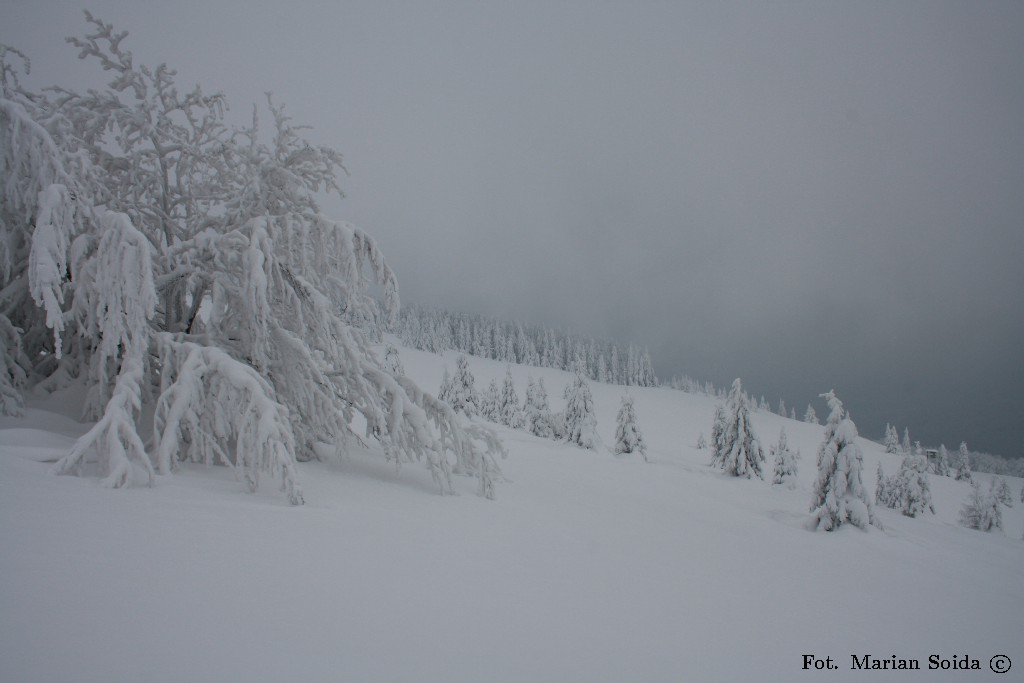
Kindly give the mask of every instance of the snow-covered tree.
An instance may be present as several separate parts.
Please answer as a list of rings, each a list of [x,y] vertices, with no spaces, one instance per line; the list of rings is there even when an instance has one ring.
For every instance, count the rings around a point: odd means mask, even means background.
[[[728,419],[725,407],[723,404],[716,405],[711,432],[711,443],[710,441],[712,460],[712,464],[717,463],[724,454],[726,429],[728,425]]]
[[[496,379],[492,379],[480,400],[480,412],[483,418],[494,423],[501,423],[500,406],[501,395]]]
[[[548,402],[547,392],[541,377],[536,383],[530,378],[527,389],[524,411],[527,430],[533,435],[546,438],[551,438],[555,435],[552,423],[552,416]]]
[[[784,418],[788,416],[786,405],[783,399],[780,397],[778,405],[778,414]]]
[[[763,478],[762,465],[765,459],[764,453],[750,420],[750,411],[748,399],[742,388],[741,381],[737,377],[728,396],[725,412],[726,423],[712,464],[722,469],[729,475]]]
[[[479,413],[478,402],[479,401],[475,387],[475,379],[468,365],[468,358],[462,354],[457,357],[455,374],[452,379],[452,392],[449,404],[456,413],[463,413],[468,417],[473,417]]]
[[[384,368],[393,374],[400,375],[404,375],[405,371],[399,356],[397,348],[390,343],[386,346],[384,362]]]
[[[637,423],[633,397],[628,395],[622,397],[620,410],[617,415],[616,440],[613,451],[616,455],[624,455],[639,451],[645,462],[647,461],[646,450],[646,444]]]
[[[888,423],[886,424],[885,437],[883,443],[886,453],[893,454],[900,452],[900,445],[899,436],[895,428]]]
[[[437,395],[437,399],[450,405],[454,394],[454,387],[452,379],[447,367],[446,365],[443,370],[442,380]]]
[[[905,427],[901,447],[902,453],[912,453],[912,446],[909,434],[909,428]]]
[[[503,425],[515,428],[521,428],[523,425],[523,416],[518,396],[515,389],[510,367],[507,370],[502,389],[499,399],[498,410],[500,421]]]
[[[588,449],[596,448],[600,442],[596,432],[596,418],[594,413],[593,398],[588,384],[584,376],[584,368],[581,360],[577,365],[575,376],[572,382],[566,386],[565,393],[567,404],[564,416],[564,426],[566,438],[569,442]]]
[[[797,462],[798,455],[789,450],[785,429],[781,428],[778,443],[770,447],[770,453],[774,464],[772,484],[784,485],[788,488],[795,488],[798,467]]]
[[[699,450],[703,450],[707,449],[708,445],[707,441],[702,431],[697,438],[696,448]],[[1024,493],[1021,494],[1024,495]]]
[[[999,477],[994,477],[991,483],[991,487],[996,497],[1000,502],[1008,507],[1013,507],[1013,497],[1008,483],[1005,478]]]
[[[492,431],[465,422],[406,378],[389,372],[370,349],[383,324],[398,314],[398,282],[373,239],[362,230],[322,215],[317,193],[339,190],[340,153],[302,138],[302,129],[268,98],[270,125],[264,130],[255,112],[251,126],[231,130],[223,123],[224,96],[180,88],[171,68],[138,66],[124,46],[125,35],[87,13],[91,33],[71,41],[83,59],[92,60],[113,76],[108,88],[79,93],[59,88],[37,93],[22,89],[11,61],[19,54],[0,47],[0,335],[4,337],[0,386],[5,411],[26,384],[19,369],[40,389],[53,390],[79,381],[88,387],[85,416],[99,420],[54,467],[58,473],[76,473],[93,457],[106,484],[118,487],[170,472],[182,461],[217,463],[235,468],[252,489],[263,475],[277,478],[292,504],[304,502],[295,462],[347,448],[354,436],[349,426],[358,412],[389,458],[426,463],[444,493],[451,490],[451,473],[478,475],[481,493],[490,496],[504,449]],[[139,423],[143,415],[155,415],[152,431]],[[142,434],[152,434],[148,451]],[[375,280],[380,299],[370,292]]]
[[[988,532],[994,529],[1002,529],[1002,513],[999,501],[991,491],[987,493],[983,492],[977,483],[972,482],[972,491],[967,501],[960,511],[959,520],[961,525],[970,528]]]
[[[934,468],[935,475],[946,477],[950,476],[949,456],[946,448],[944,444],[941,444],[939,450],[936,462]]]
[[[863,456],[856,442],[857,430],[852,420],[847,416],[842,403],[835,395],[834,390],[822,395],[831,410],[826,422],[824,440],[818,450],[817,461],[818,472],[811,507],[813,528],[829,531],[849,522],[862,529],[876,522],[872,506],[862,480]]]
[[[934,513],[928,477],[929,466],[924,456],[916,454],[908,454],[904,457],[896,476],[887,483],[888,495],[885,501],[887,506],[901,511],[905,516],[914,517],[927,511]]]
[[[875,496],[876,504],[888,507],[896,507],[892,503],[894,496],[893,480],[885,475],[881,461],[879,461],[876,476],[876,492]]]
[[[808,404],[807,409],[805,412],[803,420],[807,423],[814,424],[820,424],[815,410],[812,405]]]
[[[956,471],[955,478],[956,481],[972,481],[969,453],[966,442],[961,442],[958,452],[955,467]]]

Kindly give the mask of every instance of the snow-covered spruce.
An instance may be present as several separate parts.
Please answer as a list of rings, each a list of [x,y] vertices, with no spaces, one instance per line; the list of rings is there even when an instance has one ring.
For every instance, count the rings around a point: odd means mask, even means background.
[[[886,493],[883,497],[885,506],[901,511],[904,516],[915,517],[927,511],[934,514],[930,485],[928,475],[929,466],[924,455],[916,454],[906,454],[903,459],[899,469],[895,476],[886,482]]]
[[[475,387],[475,379],[468,365],[468,358],[464,355],[460,355],[457,359],[457,365],[455,374],[451,381],[450,394],[446,401],[456,413],[462,413],[469,417],[473,417],[480,412],[478,407],[479,399]]]
[[[627,395],[622,397],[621,407],[618,412],[615,440],[615,444],[612,452],[617,455],[627,455],[638,451],[647,463],[646,444],[637,423],[636,413],[632,396]]]
[[[545,438],[554,438],[553,417],[548,402],[547,392],[542,377],[535,384],[531,377],[528,384],[524,409],[525,423],[526,429],[533,435]]]
[[[955,471],[955,481],[972,481],[969,453],[966,442],[961,442],[954,465]]]
[[[728,421],[724,404],[716,404],[711,431],[711,438],[710,443],[712,460],[712,464],[716,463],[724,449],[724,440]]]
[[[997,477],[992,480],[991,486],[995,495],[1000,502],[1008,507],[1013,507],[1013,497],[1008,483],[1004,477]]]
[[[763,478],[763,465],[765,458],[762,447],[750,421],[750,411],[748,398],[742,389],[741,381],[738,377],[734,382],[728,396],[727,403],[722,413],[724,417],[724,428],[719,421],[719,415],[716,411],[716,420],[712,431],[715,444],[712,465],[721,468],[729,475]]]
[[[501,422],[499,409],[500,401],[500,394],[496,379],[491,379],[487,389],[483,393],[480,397],[480,413],[482,417],[488,421],[496,424]]]
[[[999,501],[992,491],[983,492],[977,482],[972,482],[972,491],[960,512],[959,517],[960,524],[968,528],[989,532],[995,529],[1002,529],[1002,513]]]
[[[939,476],[947,477],[951,474],[949,462],[949,454],[944,444],[941,444],[939,450],[936,462],[934,466],[934,473]]]
[[[888,507],[893,507],[890,503],[893,496],[892,479],[885,474],[882,466],[882,462],[879,461],[876,473],[876,488],[875,499],[876,505],[882,505]]]
[[[886,453],[890,454],[894,454],[900,451],[900,445],[899,436],[895,428],[887,422],[885,432],[885,436],[883,441],[883,445]]]
[[[857,429],[853,422],[846,414],[842,403],[835,395],[834,390],[822,395],[831,410],[826,422],[824,440],[819,448],[817,456],[817,476],[810,510],[812,514],[810,525],[813,529],[831,531],[848,522],[863,529],[869,524],[877,524],[870,500],[862,480],[863,457],[860,448],[856,443]]]
[[[791,489],[795,488],[798,468],[797,460],[800,455],[789,450],[785,429],[781,428],[778,443],[770,447],[770,454],[774,462],[772,485],[783,485]]]
[[[509,427],[518,429],[522,427],[524,423],[522,412],[518,396],[515,389],[510,367],[508,367],[505,376],[497,407],[497,411],[501,424]]]
[[[279,477],[291,503],[303,502],[294,463],[346,448],[353,437],[348,424],[360,413],[369,438],[378,438],[388,458],[426,463],[443,492],[451,491],[450,472],[479,476],[481,493],[492,496],[503,448],[492,431],[466,424],[447,407],[377,360],[370,346],[384,322],[398,314],[397,282],[375,242],[364,231],[321,215],[316,195],[321,190],[338,191],[339,152],[305,141],[282,109],[267,98],[271,121],[265,133],[255,113],[251,126],[231,131],[223,123],[224,96],[178,88],[172,69],[138,67],[123,46],[125,35],[87,14],[91,34],[72,41],[82,58],[94,60],[114,75],[109,87],[83,94],[61,89],[37,93],[22,88],[9,61],[18,53],[0,48],[0,334],[4,339],[0,386],[5,411],[15,410],[27,377],[48,391],[80,380],[89,386],[85,414],[99,421],[54,468],[59,472],[81,472],[87,459],[95,457],[104,482],[117,487],[169,471],[182,459],[231,464],[253,488],[263,473]],[[155,454],[143,449],[139,421],[147,403],[156,411]],[[370,282],[378,283],[382,301],[370,296]]]
[[[696,448],[699,450],[705,450],[708,448],[708,444],[703,432],[700,432],[696,444]]]
[[[592,449],[597,448],[600,441],[596,431],[596,418],[594,412],[593,398],[588,384],[584,376],[583,365],[581,361],[577,366],[574,379],[565,387],[565,396],[567,403],[564,415],[564,430],[566,440],[583,448]]]
[[[803,420],[807,423],[814,424],[819,424],[819,421],[816,412],[812,406],[809,403],[805,412]]]

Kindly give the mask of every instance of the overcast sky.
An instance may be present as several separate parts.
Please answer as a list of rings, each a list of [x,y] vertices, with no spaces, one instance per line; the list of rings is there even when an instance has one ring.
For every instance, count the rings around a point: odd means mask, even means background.
[[[103,1],[88,2],[93,13],[131,32],[126,44],[139,62],[178,67],[181,82],[225,92],[240,122],[270,89],[298,121],[313,125],[312,139],[342,150],[349,173],[346,200],[329,204],[330,211],[376,236],[397,273],[405,300],[552,325],[649,346],[660,376],[682,373],[724,385],[739,375],[750,392],[803,409],[820,393],[834,387],[866,437],[879,438],[887,421],[909,428],[914,439],[1017,456],[1024,454],[1024,10],[1022,2],[562,2],[177,2]],[[79,2],[0,0],[0,39],[33,58],[33,83],[82,87],[100,82],[62,39],[85,30]]]

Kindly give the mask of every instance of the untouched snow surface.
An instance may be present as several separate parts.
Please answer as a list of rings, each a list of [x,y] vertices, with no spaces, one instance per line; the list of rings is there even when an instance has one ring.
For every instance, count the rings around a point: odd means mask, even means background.
[[[307,505],[293,508],[272,484],[252,495],[223,468],[186,467],[149,488],[106,490],[95,477],[51,477],[47,471],[87,427],[64,416],[75,412],[66,396],[30,401],[26,418],[0,418],[0,680],[13,682],[272,681],[567,681],[1024,680],[1024,503],[1003,511],[1005,531],[988,534],[959,527],[956,520],[970,486],[947,478],[931,477],[936,514],[911,520],[883,507],[877,512],[886,530],[811,532],[805,528],[822,428],[760,412],[751,418],[766,451],[785,425],[791,449],[801,451],[796,490],[725,476],[707,466],[709,453],[695,449],[699,433],[709,436],[715,401],[669,389],[631,389],[651,463],[534,438],[523,431],[498,428],[510,450],[495,502],[475,496],[475,480],[457,479],[460,496],[441,497],[423,466],[388,466],[377,453],[357,451],[341,461],[300,465]],[[434,393],[456,358],[401,349],[406,373]],[[611,446],[623,387],[592,383],[600,437]],[[529,375],[544,378],[553,410],[563,409],[568,372],[512,366],[517,392],[523,399]],[[851,655],[920,660],[922,671],[893,673],[850,671]],[[894,475],[900,460],[862,438],[865,483],[873,495],[877,463]],[[929,655],[978,659],[982,671],[928,671]],[[506,364],[470,358],[478,390],[505,374]],[[803,655],[833,658],[837,671],[804,671]],[[991,656],[1003,654],[1014,662],[1010,673],[998,677],[988,669]],[[1010,479],[1016,501],[1022,480]]]

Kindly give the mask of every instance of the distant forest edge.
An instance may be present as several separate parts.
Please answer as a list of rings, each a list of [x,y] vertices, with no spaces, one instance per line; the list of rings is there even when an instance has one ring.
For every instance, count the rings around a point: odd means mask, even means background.
[[[715,387],[710,381],[701,382],[687,375],[677,375],[662,383],[655,374],[649,350],[634,344],[623,345],[606,339],[596,339],[542,325],[500,320],[479,314],[460,313],[412,302],[403,302],[397,321],[389,329],[408,347],[433,353],[451,350],[491,360],[574,372],[579,360],[588,379],[621,386],[662,387],[724,400],[726,395],[725,387]],[[1024,458],[1008,458],[983,452],[969,452],[971,471],[1024,477]],[[759,400],[751,399],[758,411],[774,413],[792,419],[798,419],[795,405],[788,409],[782,398],[774,410],[762,395]],[[817,423],[817,415],[809,404],[800,420]]]

